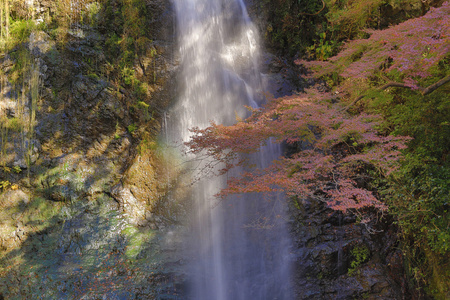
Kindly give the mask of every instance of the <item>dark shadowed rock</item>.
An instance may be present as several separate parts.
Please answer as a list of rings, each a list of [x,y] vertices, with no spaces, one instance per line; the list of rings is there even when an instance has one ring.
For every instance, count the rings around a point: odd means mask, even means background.
[[[391,234],[392,228],[382,221],[373,225],[375,229],[380,231],[373,234],[369,234],[365,225],[357,223],[354,217],[323,208],[323,204],[315,200],[310,199],[299,202],[296,207],[292,206],[290,210],[294,219],[291,223],[295,246],[294,277],[294,283],[297,299],[403,299],[402,282],[402,269],[398,268],[399,258],[401,264],[401,258],[397,249],[397,238]],[[354,253],[359,250],[359,254]]]

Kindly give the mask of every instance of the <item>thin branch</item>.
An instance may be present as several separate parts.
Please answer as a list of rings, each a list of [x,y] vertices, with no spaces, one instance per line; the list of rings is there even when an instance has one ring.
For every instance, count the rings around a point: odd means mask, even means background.
[[[405,84],[396,82],[389,82],[387,83],[378,89],[381,91],[382,91],[391,87],[407,88],[411,89],[411,87]],[[419,89],[421,89],[420,87]]]
[[[298,15],[304,15],[313,16],[317,15],[323,11],[325,9],[326,5],[324,1],[325,0],[321,0],[323,5],[323,7],[317,12],[313,14],[305,13],[301,13]]]
[[[366,96],[364,95],[358,97],[347,106],[337,111],[340,112],[346,112],[349,108],[355,104],[363,98]]]
[[[442,79],[426,88],[425,87],[422,91],[422,95],[427,95],[429,94],[438,88],[447,83],[450,82],[450,75],[448,75],[448,76]]]
[[[426,88],[418,87],[418,88],[423,96],[427,95],[431,93],[443,85],[449,82],[450,82],[450,75],[448,75],[448,76],[431,85]],[[392,82],[392,81],[387,83],[377,90],[382,91],[386,89],[391,87],[395,87],[413,89],[411,86],[402,83],[396,82]],[[366,96],[367,95],[363,95],[358,97],[347,106],[345,107],[338,111],[340,112],[344,112],[348,110],[348,109]]]

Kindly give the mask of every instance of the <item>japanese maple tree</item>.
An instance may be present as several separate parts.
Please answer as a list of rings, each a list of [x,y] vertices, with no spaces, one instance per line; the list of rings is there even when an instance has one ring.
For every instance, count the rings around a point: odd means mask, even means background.
[[[333,105],[327,100],[331,95],[311,90],[304,95],[297,95],[271,100],[265,107],[253,111],[250,117],[232,126],[225,126],[213,123],[206,129],[193,128],[194,135],[188,145],[194,154],[204,152],[209,156],[223,163],[222,173],[237,165],[246,164],[246,154],[257,152],[271,137],[274,142],[285,142],[288,146],[308,143],[293,155],[281,157],[268,168],[244,172],[240,177],[230,179],[227,187],[220,192],[218,196],[224,197],[230,194],[239,193],[283,191],[291,196],[312,197],[325,201],[333,209],[343,211],[368,207],[375,207],[385,211],[386,206],[378,200],[372,191],[361,187],[358,181],[366,175],[366,166],[370,165],[380,174],[388,174],[396,168],[396,163],[401,155],[400,150],[404,148],[408,137],[380,136],[374,128],[378,121],[379,116],[362,114],[357,116],[351,116],[339,109],[338,105]]]
[[[384,211],[388,207],[378,199],[376,189],[369,184],[373,176],[387,176],[397,168],[401,153],[410,137],[383,135],[376,129],[381,120],[381,116],[364,113],[350,114],[342,101],[336,101],[336,93],[326,93],[311,89],[302,94],[270,100],[262,109],[251,109],[251,116],[232,126],[225,126],[213,123],[206,129],[194,128],[192,140],[187,144],[193,153],[202,153],[223,164],[222,174],[237,165],[245,165],[247,155],[259,151],[261,146],[271,140],[297,149],[294,153],[281,157],[265,169],[252,169],[243,173],[239,177],[230,179],[227,186],[217,196],[224,197],[230,194],[241,193],[283,191],[292,196],[317,198],[327,203],[332,209],[343,211],[374,207]],[[335,88],[342,100],[351,99],[359,95],[356,101],[364,97],[364,93],[375,87],[382,91],[392,86],[420,90],[424,95],[432,92],[450,80],[448,74],[437,71],[439,64],[449,56],[449,17],[450,3],[446,2],[439,8],[433,8],[425,16],[411,20],[381,31],[370,31],[371,37],[367,39],[352,41],[347,44],[341,53],[326,62],[313,62],[297,61],[312,68],[317,76],[339,74],[341,84]],[[441,73],[432,85],[424,88],[418,84],[425,78]]]

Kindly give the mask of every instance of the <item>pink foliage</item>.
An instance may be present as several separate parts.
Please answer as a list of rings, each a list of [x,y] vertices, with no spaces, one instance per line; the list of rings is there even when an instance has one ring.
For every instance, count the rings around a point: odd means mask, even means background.
[[[225,126],[214,124],[204,130],[194,129],[192,140],[187,144],[195,154],[206,150],[207,155],[225,164],[222,174],[237,165],[242,165],[245,161],[245,154],[256,152],[271,136],[276,141],[291,144],[306,140],[311,146],[289,157],[281,157],[269,167],[262,170],[258,169],[243,174],[239,177],[230,179],[226,188],[217,196],[224,197],[230,194],[283,191],[290,195],[299,195],[303,197],[318,197],[335,210],[359,209],[367,207],[386,208],[370,191],[360,188],[352,178],[357,177],[363,170],[358,167],[363,163],[373,166],[381,174],[387,175],[394,170],[401,155],[400,150],[405,148],[408,137],[380,136],[374,128],[379,120],[378,116],[363,114],[356,116],[349,116],[325,100],[331,96],[311,90],[301,96],[291,96],[272,100],[262,109],[253,111],[249,118],[232,126]]]
[[[412,19],[384,30],[367,30],[371,35],[369,39],[356,40],[348,42],[340,53],[326,62],[318,62],[296,61],[317,71],[319,75],[337,71],[342,77],[366,78],[382,70],[387,72],[395,70],[399,71],[405,76],[404,83],[414,88],[416,84],[414,78],[424,78],[431,75],[431,70],[450,53],[450,2],[446,1],[440,8],[431,8],[429,12],[422,17]]]

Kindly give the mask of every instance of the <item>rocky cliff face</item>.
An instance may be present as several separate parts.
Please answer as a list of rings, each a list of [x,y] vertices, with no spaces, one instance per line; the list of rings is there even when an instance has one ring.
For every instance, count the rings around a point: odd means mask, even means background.
[[[295,266],[295,284],[297,299],[404,299],[407,294],[403,273],[402,255],[398,247],[395,227],[388,225],[388,220],[374,221],[370,224],[363,224],[358,221],[356,216],[344,215],[326,208],[323,203],[313,200],[301,200],[292,205],[291,211],[293,215],[292,226],[295,248],[294,252],[296,257]]]
[[[125,198],[126,190],[133,190],[135,195],[144,194],[138,189],[143,187],[148,195],[133,196],[137,201],[152,206],[157,205],[151,202],[161,196],[157,190],[156,174],[157,160],[149,161],[149,157],[143,157],[145,151],[136,151],[143,138],[154,138],[160,129],[161,113],[170,102],[176,90],[174,87],[177,62],[174,54],[173,19],[169,1],[148,1],[149,10],[155,17],[152,24],[148,24],[154,31],[152,44],[157,54],[142,57],[142,63],[157,80],[151,80],[141,74],[141,80],[148,83],[148,92],[152,103],[142,104],[144,111],[151,104],[151,117],[132,106],[133,102],[133,89],[120,86],[108,80],[108,76],[99,75],[101,68],[108,63],[105,57],[105,35],[98,29],[79,25],[69,30],[64,43],[57,43],[44,31],[33,32],[25,45],[17,46],[27,48],[30,54],[30,58],[39,74],[39,106],[36,111],[36,121],[34,125],[33,150],[34,154],[31,163],[27,166],[17,132],[10,131],[3,143],[6,150],[4,164],[9,167],[18,166],[24,170],[29,168],[33,174],[30,188],[42,188],[48,198],[56,201],[73,200],[105,193],[119,201],[124,210],[127,205],[122,202],[131,201],[131,196]],[[12,74],[13,65],[18,63],[17,49],[6,55],[0,61],[3,77],[1,114],[7,119],[20,118],[26,119],[29,114],[32,99],[29,91],[15,83],[10,83]],[[56,4],[51,1],[35,1],[31,3],[38,19],[46,13],[54,13]],[[64,169],[72,175],[58,181],[48,172],[53,169]],[[24,112],[18,112],[20,93],[25,97]],[[145,188],[139,182],[143,176],[149,179],[149,187]],[[137,169],[147,169],[149,173],[136,176]],[[24,81],[31,79],[29,75],[24,75]],[[136,71],[142,71],[136,61]],[[16,152],[15,156],[8,156],[8,152]],[[129,170],[135,175],[130,177]]]
[[[36,298],[40,292],[43,298],[74,297],[83,296],[90,299],[102,294],[102,284],[118,285],[110,293],[111,297],[129,297],[140,294],[148,298],[159,292],[175,293],[170,268],[162,267],[163,261],[178,260],[171,256],[175,242],[165,237],[175,217],[167,214],[165,198],[171,180],[163,169],[165,160],[160,154],[156,140],[161,126],[162,113],[174,96],[177,65],[172,7],[170,1],[146,1],[147,10],[153,16],[146,25],[150,28],[148,51],[135,61],[135,76],[146,88],[145,102],[137,100],[133,86],[122,86],[111,80],[105,70],[109,63],[105,53],[107,33],[104,28],[78,24],[71,25],[62,41],[55,38],[54,31],[34,30],[25,43],[18,44],[12,51],[0,57],[1,81],[0,114],[6,125],[2,133],[2,167],[0,171],[0,182],[10,184],[0,198],[0,218],[1,282],[0,295],[7,297]],[[48,16],[57,13],[56,1],[32,1],[36,22],[44,22]],[[14,74],[26,55],[30,67],[22,74],[23,82],[13,81]],[[34,97],[28,85],[34,73],[38,74],[38,97]],[[130,266],[139,259],[139,267]],[[162,254],[162,249],[171,249]],[[34,122],[29,121],[33,113]],[[80,267],[72,270],[71,265]]]

